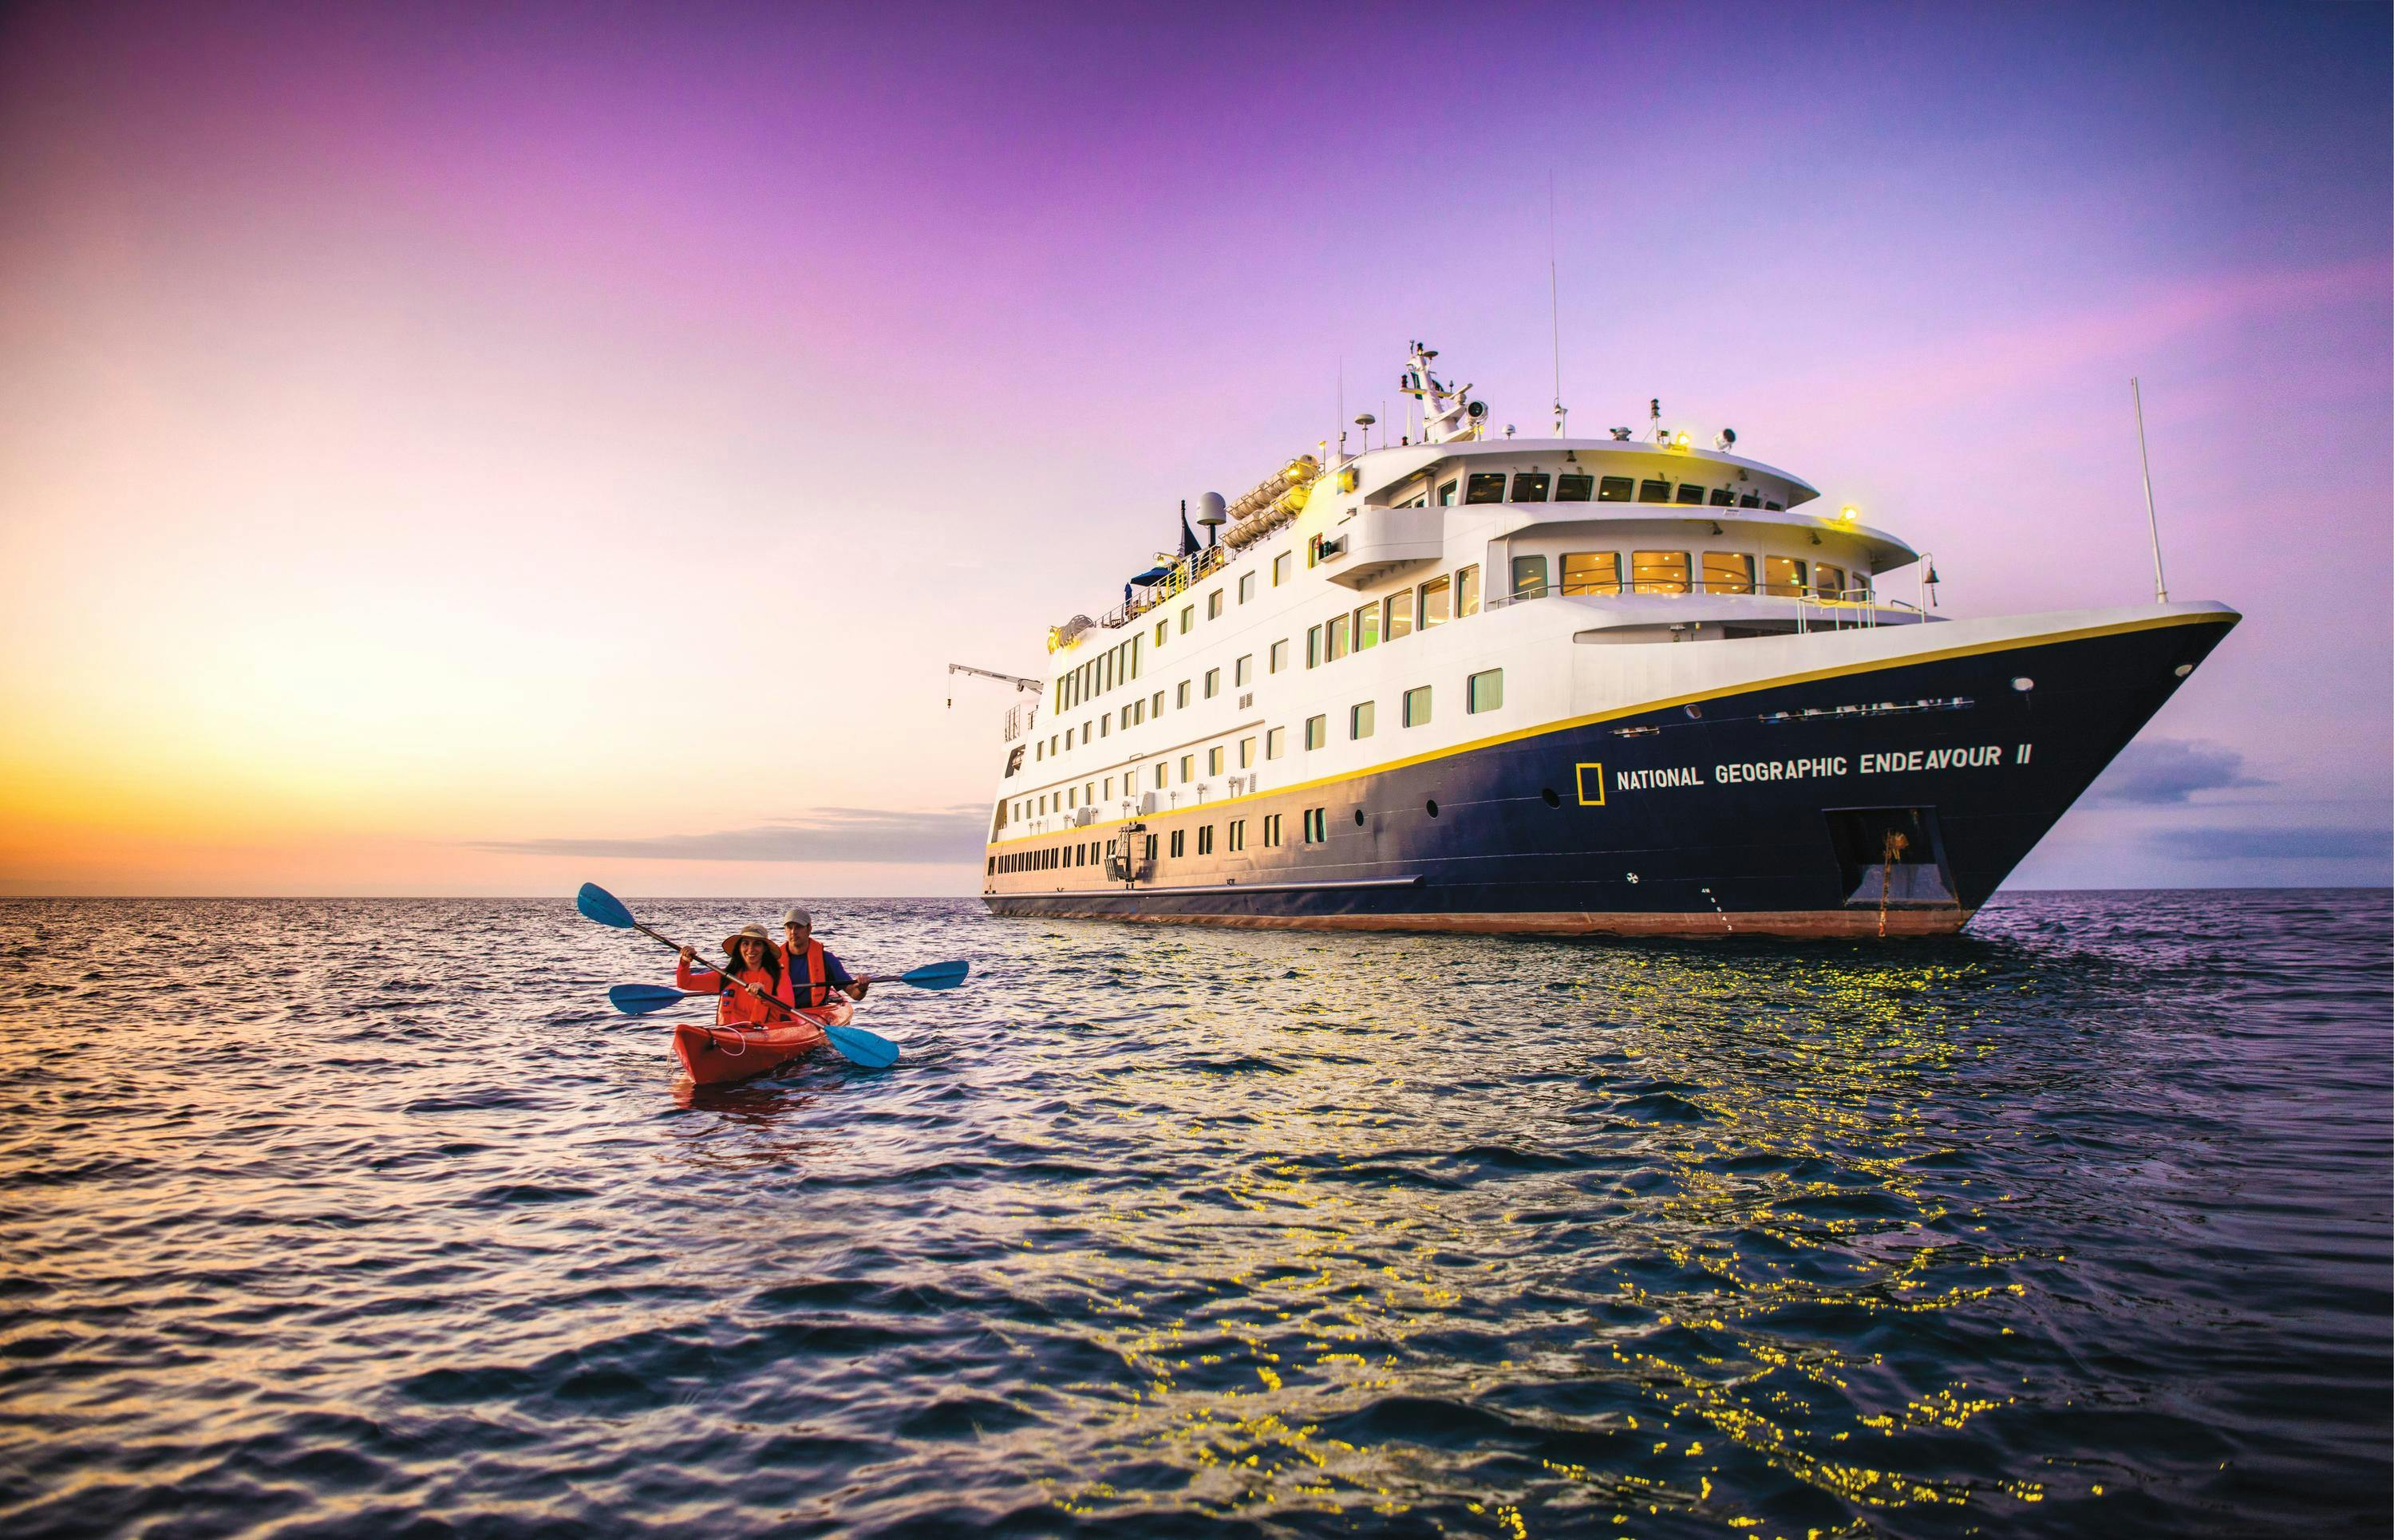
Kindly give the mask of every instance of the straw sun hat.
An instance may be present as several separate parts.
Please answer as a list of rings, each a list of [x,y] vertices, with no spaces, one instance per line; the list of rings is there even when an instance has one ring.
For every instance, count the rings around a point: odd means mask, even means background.
[[[769,953],[773,949],[774,943],[762,924],[751,923],[724,940],[723,948],[727,955],[737,958],[739,944],[743,939],[755,939],[766,947]]]

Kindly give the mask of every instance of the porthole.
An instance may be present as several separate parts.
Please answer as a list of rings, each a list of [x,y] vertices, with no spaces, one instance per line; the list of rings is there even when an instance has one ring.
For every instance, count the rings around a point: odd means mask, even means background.
[[[1426,801],[1426,813],[1432,818],[1437,818],[1440,812],[1438,801],[1432,798]]]
[[[2180,678],[2186,678],[2192,672],[2194,665],[2190,663],[2185,663],[2177,666],[2174,671],[2175,676]]]
[[[2033,689],[2034,685],[2033,679],[2025,676],[2012,678],[2010,682],[2012,690],[2021,692],[2026,692]]]
[[[1542,788],[1541,797],[1549,808],[1558,809],[1562,805],[1559,794],[1552,787]]]
[[[1359,807],[1354,810],[1353,817],[1355,824],[1359,827],[1364,826],[1365,821],[1365,814],[1363,809]]]
[[[1684,707],[1685,714],[1690,719],[1701,719],[1703,715],[1701,705],[1690,704]]]

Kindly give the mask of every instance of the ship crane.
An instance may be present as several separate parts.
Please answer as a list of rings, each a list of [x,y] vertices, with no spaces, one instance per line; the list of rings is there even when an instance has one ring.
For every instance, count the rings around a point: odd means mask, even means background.
[[[1000,672],[953,663],[946,666],[950,676],[958,673],[1013,684],[1019,692],[1027,692],[1036,695],[1044,694],[1044,680],[1008,675]],[[948,697],[948,707],[953,709],[953,694]]]

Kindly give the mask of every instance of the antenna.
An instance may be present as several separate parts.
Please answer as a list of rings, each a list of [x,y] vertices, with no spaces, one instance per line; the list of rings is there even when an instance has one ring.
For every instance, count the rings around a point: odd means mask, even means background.
[[[1554,173],[1549,169],[1549,237],[1550,311],[1553,326],[1555,377],[1554,413],[1557,439],[1564,438],[1567,411],[1560,399],[1560,365],[1559,285],[1556,253],[1556,204]]]
[[[2145,498],[2148,506],[2149,532],[2153,558],[2156,603],[2168,603],[2150,472],[2150,462],[2141,411],[2140,383],[2132,375],[2132,399],[2135,404]]]
[[[1347,420],[1344,409],[1344,392],[1343,352],[1338,356],[1337,372],[1336,415],[1335,420],[1342,424]],[[1344,456],[1344,432],[1342,428],[1340,435],[1341,455]]]

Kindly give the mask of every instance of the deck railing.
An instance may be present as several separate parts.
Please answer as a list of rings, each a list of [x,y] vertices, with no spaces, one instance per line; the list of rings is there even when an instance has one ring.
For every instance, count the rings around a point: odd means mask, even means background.
[[[1108,628],[1120,629],[1148,612],[1166,602],[1228,564],[1233,548],[1219,544],[1204,548],[1194,556],[1178,559],[1160,582],[1148,587],[1144,594],[1117,607],[1103,617],[1100,624]]]

